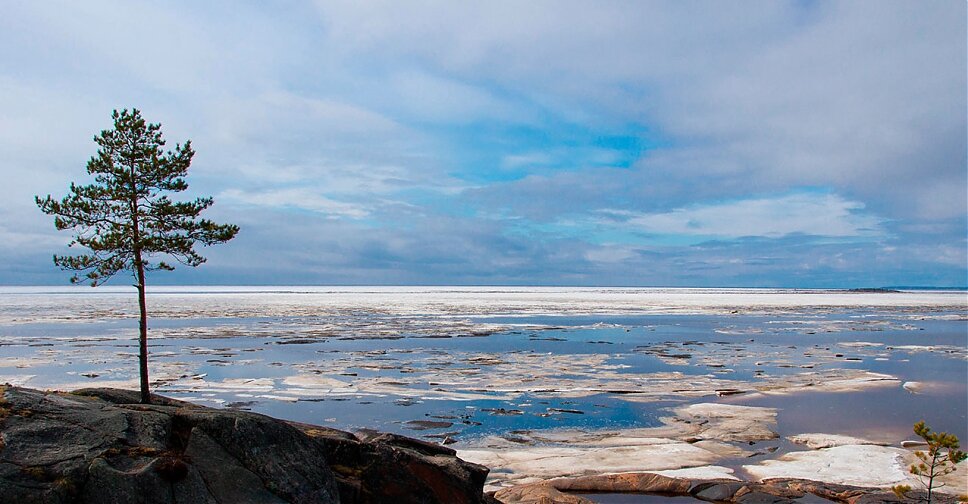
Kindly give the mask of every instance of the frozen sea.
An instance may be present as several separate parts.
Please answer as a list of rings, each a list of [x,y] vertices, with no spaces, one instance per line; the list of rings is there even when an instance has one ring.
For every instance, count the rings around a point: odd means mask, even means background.
[[[778,408],[778,434],[825,432],[897,441],[911,437],[910,428],[918,419],[968,440],[968,294],[963,291],[861,292],[811,290],[729,289],[436,287],[154,287],[149,289],[149,346],[153,392],[211,406],[242,409],[343,429],[372,428],[461,445],[489,435],[514,439],[515,432],[566,429],[626,429],[657,426],[672,407],[695,402],[713,402]],[[137,388],[137,303],[133,287],[0,287],[0,383],[56,389],[108,386]],[[770,453],[796,449],[780,438]]]

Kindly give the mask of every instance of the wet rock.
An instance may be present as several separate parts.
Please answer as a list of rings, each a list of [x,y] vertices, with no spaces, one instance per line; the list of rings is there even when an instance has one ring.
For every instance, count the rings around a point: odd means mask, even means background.
[[[729,500],[740,489],[745,485],[737,481],[736,483],[703,483],[690,488],[689,493],[695,497],[703,500],[719,502]]]
[[[572,409],[558,408],[547,408],[547,411],[553,413],[559,413],[580,414],[584,414],[584,411]]]
[[[519,415],[523,415],[524,411],[516,409],[494,408],[483,408],[479,411],[487,412],[493,415],[504,416]]]
[[[425,430],[444,429],[453,426],[453,423],[448,421],[440,421],[418,420],[412,420],[404,423],[405,428],[413,430]]]
[[[320,342],[321,340],[310,339],[300,338],[293,338],[295,339],[290,339],[278,341],[274,342],[278,345],[294,345],[311,344]]]

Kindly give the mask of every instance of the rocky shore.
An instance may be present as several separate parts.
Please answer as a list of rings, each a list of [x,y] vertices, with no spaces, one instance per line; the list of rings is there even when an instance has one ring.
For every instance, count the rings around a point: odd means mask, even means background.
[[[498,449],[492,457],[516,482],[488,494],[483,491],[489,468],[463,460],[449,447],[392,434],[369,431],[350,433],[328,428],[284,421],[249,412],[208,408],[155,395],[153,405],[139,405],[137,392],[113,389],[85,389],[66,394],[0,385],[0,504],[61,503],[321,503],[425,503],[586,504],[594,502],[580,494],[611,493],[646,493],[687,496],[711,502],[763,503],[816,502],[816,498],[849,504],[898,501],[887,489],[787,478],[765,478],[755,482],[740,481],[728,471],[692,470],[645,472],[633,470],[657,461],[672,445],[649,438],[597,439],[579,458],[593,460],[604,445],[634,446],[643,455],[608,474],[603,466],[595,468],[603,473],[562,477],[560,461],[545,475],[527,463],[529,449],[540,459],[546,447],[527,447],[518,454]],[[683,418],[666,427],[689,435],[691,444],[702,444],[699,438],[715,440],[703,445],[705,450],[721,451],[726,440],[775,437],[768,428],[773,412],[759,408],[728,408],[729,416],[705,410],[703,405],[693,405],[677,413]],[[954,496],[935,494],[938,502],[955,502]],[[801,441],[817,444],[816,436]]]
[[[691,497],[701,501],[746,504],[792,504],[815,503],[826,501],[847,504],[864,504],[897,503],[901,502],[892,492],[870,488],[833,484],[797,479],[771,479],[755,483],[731,480],[675,478],[652,473],[625,473],[572,478],[563,478],[517,486],[499,491],[493,496],[504,504],[595,504],[594,500],[581,496],[581,494],[618,493],[649,494],[673,497]],[[953,504],[959,500],[954,496],[935,494],[933,502]],[[909,495],[910,502],[917,502],[926,496],[922,493]]]
[[[112,389],[85,389],[71,393],[47,392],[15,387],[1,387],[0,400],[0,502],[23,504],[37,503],[306,503],[475,503],[493,502],[481,492],[489,469],[458,459],[452,449],[396,435],[367,432],[353,434],[323,427],[291,423],[248,412],[212,409],[156,396],[152,405],[137,404],[137,392]]]

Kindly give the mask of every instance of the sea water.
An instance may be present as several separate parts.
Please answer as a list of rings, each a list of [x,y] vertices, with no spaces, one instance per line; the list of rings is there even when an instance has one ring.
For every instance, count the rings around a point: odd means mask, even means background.
[[[658,426],[670,408],[695,401],[778,407],[778,433],[822,432],[904,439],[917,419],[968,440],[968,360],[968,296],[964,291],[880,293],[761,289],[502,288],[444,287],[161,287],[149,289],[149,351],[155,392],[211,406],[237,408],[344,429],[371,428],[435,440],[460,442],[495,434],[513,437],[514,431],[569,428],[612,429]],[[70,389],[103,386],[137,387],[137,304],[133,288],[0,287],[0,382],[39,388]],[[645,401],[621,387],[672,374],[690,380],[735,381],[743,391],[767,378],[838,369],[872,371],[896,378],[892,386],[836,392],[798,390],[780,394],[695,395],[661,390]]]

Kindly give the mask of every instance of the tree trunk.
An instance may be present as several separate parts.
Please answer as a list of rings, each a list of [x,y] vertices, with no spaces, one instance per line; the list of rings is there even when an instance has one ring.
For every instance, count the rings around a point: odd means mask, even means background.
[[[148,374],[147,333],[146,289],[144,267],[141,261],[140,250],[136,255],[138,282],[137,288],[138,290],[140,315],[139,324],[139,355],[141,403],[148,404],[151,402],[150,398]]]
[[[132,230],[132,245],[134,256],[134,265],[136,270],[140,317],[139,322],[139,359],[141,403],[150,404],[149,379],[148,381],[147,328],[146,291],[145,273],[142,255],[142,247],[139,218],[137,179],[134,162],[130,166],[130,184],[131,188],[130,203]]]

